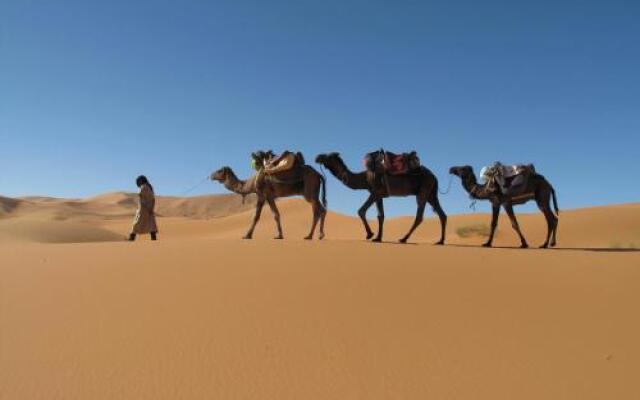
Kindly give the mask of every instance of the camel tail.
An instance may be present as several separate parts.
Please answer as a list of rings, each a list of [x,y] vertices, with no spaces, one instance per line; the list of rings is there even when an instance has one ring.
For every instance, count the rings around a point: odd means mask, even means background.
[[[553,202],[554,207],[556,215],[559,216],[559,212],[558,204],[556,196],[556,193],[553,187],[551,185],[551,190]]]
[[[323,205],[326,211],[328,205],[326,193],[326,180],[324,176],[320,176],[321,182],[322,199],[321,200]]]

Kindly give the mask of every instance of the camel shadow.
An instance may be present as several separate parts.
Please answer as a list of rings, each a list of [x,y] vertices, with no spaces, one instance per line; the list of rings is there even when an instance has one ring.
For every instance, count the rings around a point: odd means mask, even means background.
[[[640,248],[617,248],[595,247],[591,248],[585,247],[556,247],[544,249],[541,249],[537,247],[531,247],[523,249],[517,246],[512,247],[506,246],[494,246],[485,249],[517,250],[522,251],[530,250],[553,251],[585,251],[592,252],[615,253],[640,253]],[[447,244],[447,246],[466,248],[479,248],[483,249],[484,247],[480,245],[454,244]]]
[[[411,242],[402,243],[398,241],[386,241],[384,240],[380,242],[375,242],[370,240],[366,240],[366,244],[367,243],[374,245],[389,245],[410,246],[414,246],[419,245],[419,243]]]
[[[617,253],[640,253],[640,248],[608,248],[604,247],[598,248],[590,248],[568,247],[559,248],[551,248],[548,250],[561,251],[587,251],[594,252]]]

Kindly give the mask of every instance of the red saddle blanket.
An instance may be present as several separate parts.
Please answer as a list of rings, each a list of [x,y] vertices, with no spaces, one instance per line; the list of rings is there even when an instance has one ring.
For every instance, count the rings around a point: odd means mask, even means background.
[[[420,168],[420,161],[415,151],[408,153],[404,153],[398,154],[382,150],[366,154],[364,160],[364,164],[366,169],[372,172],[379,173],[384,172],[393,175],[398,175],[405,174]]]
[[[403,174],[409,171],[408,161],[404,155],[390,155],[387,153],[384,160],[385,168],[389,174]]]

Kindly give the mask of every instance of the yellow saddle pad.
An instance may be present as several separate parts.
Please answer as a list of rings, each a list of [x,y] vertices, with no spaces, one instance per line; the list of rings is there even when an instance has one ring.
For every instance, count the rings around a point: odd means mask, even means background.
[[[275,174],[281,172],[287,171],[293,168],[295,164],[295,154],[289,153],[278,162],[277,164],[273,165],[269,164],[265,166],[265,173],[270,174]]]

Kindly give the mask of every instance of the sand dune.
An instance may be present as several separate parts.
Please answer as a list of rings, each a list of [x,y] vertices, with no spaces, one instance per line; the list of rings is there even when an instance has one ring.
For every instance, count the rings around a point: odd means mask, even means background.
[[[126,233],[136,208],[136,194],[116,192],[81,200],[34,197],[15,199],[0,197],[0,239],[47,241],[51,242],[121,240]],[[244,205],[239,195],[212,195],[186,198],[159,196],[157,210],[163,235],[168,238],[203,236],[219,239],[233,239],[241,237],[249,226],[255,205],[255,197],[248,197]],[[640,203],[561,211],[558,245],[566,247],[640,247]],[[312,217],[309,205],[301,199],[287,199],[279,201],[286,237],[299,239],[308,233]],[[491,215],[480,213],[449,216],[447,242],[451,244],[481,244],[485,238],[477,234],[462,238],[458,233],[461,229],[471,227],[488,227]],[[327,218],[327,239],[356,240],[364,238],[364,231],[358,218],[330,212]],[[522,229],[532,246],[542,243],[546,234],[546,225],[541,213],[517,214]],[[412,238],[415,243],[435,242],[439,236],[439,221],[428,212],[427,218]],[[392,241],[402,237],[412,224],[413,217],[387,218],[385,226],[385,240]],[[495,246],[518,246],[519,242],[506,216],[502,214],[495,242]],[[272,215],[266,206],[254,237],[259,240],[272,237],[275,231]],[[47,234],[36,232],[40,222]],[[376,221],[371,221],[372,228],[376,229]],[[22,234],[11,235],[12,230]],[[106,234],[110,231],[116,235]]]
[[[186,198],[180,197],[158,196],[156,214],[161,217],[182,217],[196,219],[203,219],[220,217],[229,215],[250,209],[255,203],[255,196],[248,196],[243,204],[240,195],[225,194],[223,195],[208,195]],[[118,192],[98,196],[85,200],[85,204],[98,208],[103,209],[111,208],[115,210],[119,210],[127,216],[132,216],[137,206],[137,195],[132,193],[127,193]]]
[[[116,241],[125,239],[124,233],[119,234],[110,230],[101,227],[86,223],[43,220],[28,218],[22,219],[13,219],[0,222],[0,241],[19,241],[53,243],[72,243]]]
[[[286,241],[271,240],[275,224],[267,209],[252,241],[239,240],[250,220],[252,204],[241,205],[238,197],[161,198],[160,241],[123,242],[135,205],[131,194],[113,193],[88,199],[72,200],[40,198],[0,199],[0,398],[7,399],[475,399],[640,399],[640,322],[635,317],[640,299],[640,252],[627,248],[637,246],[640,223],[640,204],[599,207],[561,212],[558,250],[482,249],[483,236],[459,237],[458,229],[488,223],[488,214],[451,216],[447,246],[431,246],[440,229],[432,216],[416,233],[413,245],[375,244],[362,241],[363,231],[357,218],[331,213],[327,219],[327,241],[303,241],[311,220],[310,206],[299,200],[280,201]],[[521,225],[532,245],[542,241],[545,230],[542,215],[520,215]],[[386,239],[395,240],[408,229],[411,218],[388,219]],[[500,224],[496,246],[514,246],[519,244],[505,217]]]
[[[20,205],[21,201],[17,199],[14,199],[0,196],[0,217],[1,217],[12,212]]]
[[[49,213],[52,218],[60,220],[69,219],[102,220],[124,218],[130,218],[134,214],[137,204],[137,194],[120,192],[115,192],[84,199],[65,199],[37,196],[32,196],[15,199],[0,196],[0,203],[1,217],[18,217],[36,213]],[[240,196],[223,194],[225,195],[209,195],[185,198],[164,196],[157,196],[157,212],[159,216],[194,218],[211,218],[223,216],[250,209],[255,202],[255,196],[248,196],[243,204]]]
[[[122,240],[125,236],[137,206],[137,194],[116,192],[85,199],[62,199],[36,196],[14,199],[0,196],[0,240],[9,241],[27,241],[61,243]],[[255,203],[255,198],[249,195],[243,205],[240,196],[232,195],[213,195],[184,198],[158,196],[157,213],[159,217],[190,219],[206,219],[227,216],[250,209]],[[116,221],[117,230],[111,231],[104,227],[110,223]]]

